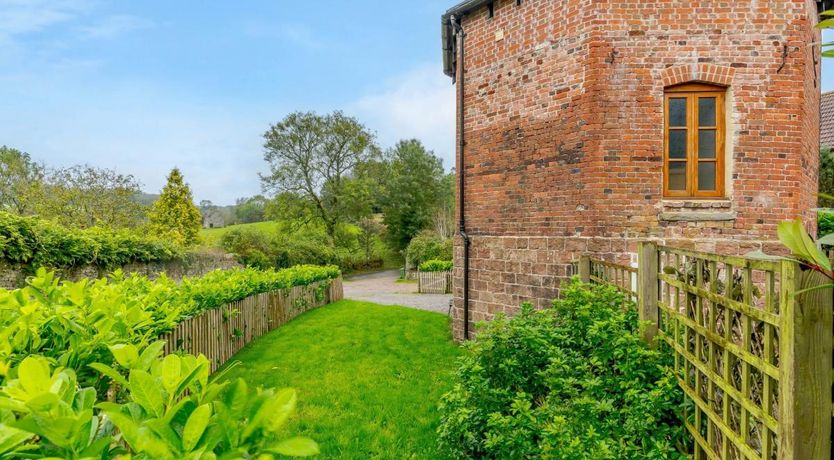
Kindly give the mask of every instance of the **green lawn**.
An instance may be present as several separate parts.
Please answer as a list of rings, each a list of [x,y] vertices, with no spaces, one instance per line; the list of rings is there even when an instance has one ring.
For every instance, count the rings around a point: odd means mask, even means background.
[[[223,235],[231,230],[240,229],[247,229],[273,233],[277,232],[280,224],[274,221],[264,221],[266,222],[261,222],[245,224],[239,224],[221,228],[203,229],[200,232],[201,242],[202,246],[209,247],[215,247],[219,246],[220,241]]]
[[[435,449],[435,430],[438,424],[437,404],[441,395],[450,387],[450,378],[457,358],[463,351],[451,340],[447,316],[437,313],[344,300],[309,312],[251,344],[234,358],[241,363],[223,378],[243,377],[253,385],[296,388],[299,395],[299,409],[290,426],[291,433],[311,437],[320,444],[323,458],[356,459],[438,459]]]

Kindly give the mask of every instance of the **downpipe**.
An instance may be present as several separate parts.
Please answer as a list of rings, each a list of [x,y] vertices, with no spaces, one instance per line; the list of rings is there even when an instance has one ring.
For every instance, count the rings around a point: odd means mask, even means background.
[[[459,91],[458,111],[459,115],[459,176],[459,233],[464,242],[463,253],[463,304],[464,340],[469,340],[470,336],[469,326],[470,320],[469,302],[470,254],[471,239],[466,231],[465,220],[465,155],[465,125],[464,121],[465,107],[465,78],[464,74],[465,66],[465,32],[454,14],[450,19],[451,26],[459,40],[459,73],[458,77]]]

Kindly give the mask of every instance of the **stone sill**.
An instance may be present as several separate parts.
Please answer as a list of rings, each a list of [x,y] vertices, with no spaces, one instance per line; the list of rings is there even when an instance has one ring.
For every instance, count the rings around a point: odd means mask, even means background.
[[[727,199],[683,199],[679,200],[669,199],[661,201],[662,209],[658,216],[659,221],[672,222],[719,222],[734,221],[738,214],[732,210],[732,202]]]

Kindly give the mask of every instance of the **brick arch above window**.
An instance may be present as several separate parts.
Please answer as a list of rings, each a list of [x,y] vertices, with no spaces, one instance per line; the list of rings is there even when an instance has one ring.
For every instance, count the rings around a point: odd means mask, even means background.
[[[660,76],[664,87],[668,87],[689,82],[698,82],[723,86],[727,87],[732,85],[735,69],[731,67],[705,63],[699,63],[697,64],[692,64],[669,67],[661,71]]]

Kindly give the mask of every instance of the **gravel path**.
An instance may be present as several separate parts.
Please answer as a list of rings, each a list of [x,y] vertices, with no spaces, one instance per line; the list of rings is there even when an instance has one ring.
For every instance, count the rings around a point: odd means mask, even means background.
[[[371,302],[384,305],[397,305],[447,314],[449,310],[449,302],[452,295],[444,294],[417,294],[417,282],[397,283],[399,274],[398,270],[394,270],[352,277],[344,282],[344,298]]]

